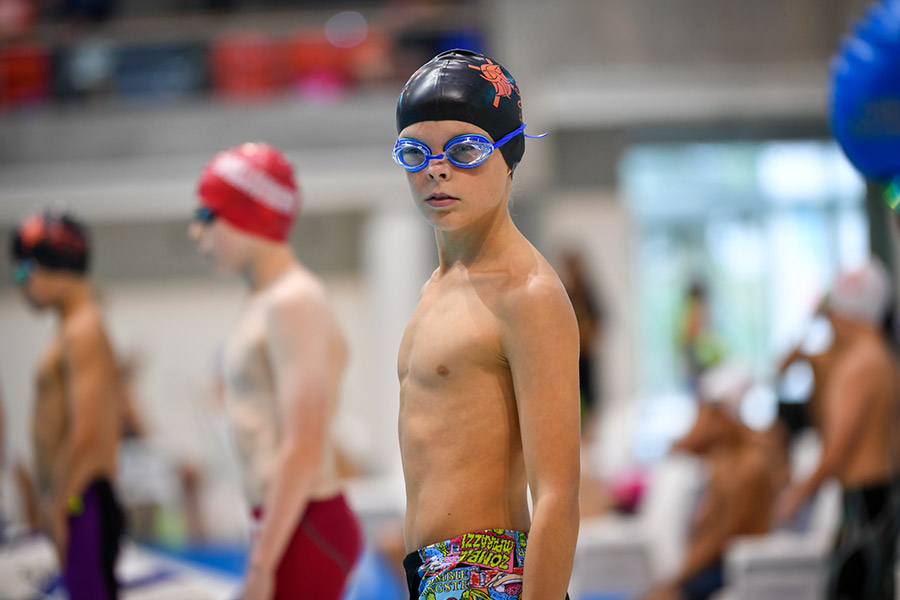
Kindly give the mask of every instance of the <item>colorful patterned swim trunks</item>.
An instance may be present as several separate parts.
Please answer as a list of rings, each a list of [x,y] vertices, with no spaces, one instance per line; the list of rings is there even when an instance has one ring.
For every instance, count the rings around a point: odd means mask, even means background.
[[[522,592],[522,578],[527,538],[527,533],[501,529],[489,529],[461,535],[450,540],[433,544],[409,554],[404,560],[411,600],[519,600]]]

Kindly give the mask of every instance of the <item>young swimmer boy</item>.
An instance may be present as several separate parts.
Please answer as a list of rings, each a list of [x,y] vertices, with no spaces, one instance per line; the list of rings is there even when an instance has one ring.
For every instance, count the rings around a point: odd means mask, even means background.
[[[48,211],[25,219],[12,236],[12,257],[16,264],[15,279],[29,303],[37,309],[56,312],[59,332],[47,349],[38,368],[32,429],[38,488],[59,559],[64,583],[71,600],[111,600],[118,597],[114,569],[124,528],[123,513],[111,484],[116,474],[116,459],[120,430],[115,361],[98,306],[86,277],[90,251],[86,230],[70,215]]]
[[[507,205],[513,173],[525,150],[520,95],[512,76],[493,60],[468,50],[442,52],[414,73],[400,94],[396,114],[399,136],[392,155],[406,173],[415,204],[435,230],[440,265],[422,289],[418,305],[406,329],[399,350],[398,372],[401,385],[399,435],[407,498],[404,532],[408,554],[404,561],[411,600],[447,600],[457,598],[549,600],[566,598],[578,529],[579,446],[580,438],[578,367],[579,335],[573,310],[558,275],[513,224]],[[533,499],[533,518],[528,514],[527,485]]]
[[[220,153],[205,167],[198,185],[199,205],[189,232],[199,250],[218,267],[243,277],[250,294],[226,344],[224,358],[225,399],[237,442],[246,494],[258,525],[242,600],[313,598],[320,600],[338,600],[361,548],[361,531],[340,490],[330,429],[347,357],[347,347],[321,281],[298,261],[286,240],[299,208],[299,194],[292,166],[281,152],[263,143],[247,143]]]

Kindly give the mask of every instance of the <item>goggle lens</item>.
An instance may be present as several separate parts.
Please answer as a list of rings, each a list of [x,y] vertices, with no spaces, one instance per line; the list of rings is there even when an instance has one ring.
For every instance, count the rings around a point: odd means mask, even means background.
[[[13,274],[13,278],[16,285],[24,285],[30,279],[34,272],[35,268],[35,260],[29,259],[18,263]]]
[[[427,152],[417,145],[407,144],[401,144],[398,148],[399,152],[395,154],[400,164],[408,169],[414,169],[425,165],[427,161]]]
[[[447,148],[445,152],[451,163],[464,168],[470,168],[482,164],[490,155],[494,149],[490,141],[479,136],[466,136],[467,139],[453,143]]]
[[[197,207],[194,213],[194,220],[204,225],[209,225],[216,219],[217,215],[211,208],[203,205]]]

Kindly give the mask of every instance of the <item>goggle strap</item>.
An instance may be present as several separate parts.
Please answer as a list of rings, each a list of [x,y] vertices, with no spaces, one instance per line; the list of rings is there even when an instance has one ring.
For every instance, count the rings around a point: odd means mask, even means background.
[[[504,136],[498,140],[493,144],[493,148],[496,149],[500,147],[525,130],[526,124],[523,124],[513,131]]]
[[[520,127],[499,139],[498,141],[493,144],[494,149],[496,149],[503,145],[521,133],[525,137],[535,139],[546,137],[550,133],[548,132],[536,135],[525,134],[524,131],[527,125],[523,123]]]

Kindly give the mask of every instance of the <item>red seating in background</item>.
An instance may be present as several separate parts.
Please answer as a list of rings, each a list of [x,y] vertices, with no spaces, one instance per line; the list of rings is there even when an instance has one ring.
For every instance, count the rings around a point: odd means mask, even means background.
[[[25,105],[40,102],[47,99],[50,91],[50,75],[51,69],[49,51],[42,45],[35,43],[26,43],[10,46],[0,50],[0,107],[8,107]]]
[[[293,35],[284,40],[275,40],[262,34],[244,33],[229,34],[219,39],[211,49],[210,64],[213,90],[224,97],[234,99],[264,99],[289,89],[296,91],[305,96],[317,98],[330,98],[341,94],[353,79],[352,55],[350,50],[334,47],[319,30]]]
[[[316,29],[292,35],[283,44],[286,72],[286,83],[292,88],[304,95],[323,96],[339,95],[352,81],[351,55],[348,49],[337,48],[326,39],[324,32]]]
[[[393,59],[394,43],[390,36],[378,29],[370,26],[367,37],[362,43],[347,50],[349,57],[348,62],[352,79],[356,84],[378,83],[408,77],[408,72],[397,73],[397,62]]]
[[[267,33],[248,31],[237,31],[224,34],[214,41],[209,50],[208,62],[211,88],[214,94],[228,99],[263,101],[289,91],[308,99],[329,101],[344,94],[353,85],[385,81],[393,77],[391,55],[393,46],[389,37],[376,30],[370,30],[365,40],[353,47],[341,48],[330,43],[322,29],[310,29],[282,38],[276,38]]]
[[[279,72],[277,57],[277,47],[266,35],[251,33],[232,33],[219,38],[213,45],[210,55],[210,71],[213,90],[225,97],[235,99],[265,99],[280,90],[281,76]]]

